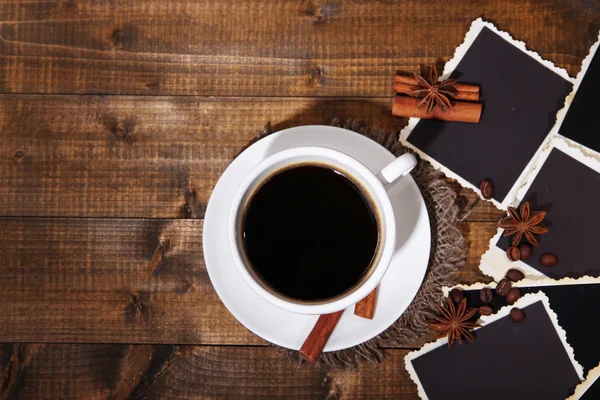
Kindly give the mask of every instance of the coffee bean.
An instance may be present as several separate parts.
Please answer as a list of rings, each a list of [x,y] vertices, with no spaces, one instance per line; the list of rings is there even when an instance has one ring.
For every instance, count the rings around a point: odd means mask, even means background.
[[[512,286],[512,282],[507,279],[503,279],[498,282],[498,283],[496,287],[496,291],[498,295],[504,296],[509,292]]]
[[[519,248],[515,246],[511,246],[507,248],[506,253],[507,256],[510,261],[515,262],[521,259],[519,258],[521,257]]]
[[[506,278],[513,282],[517,282],[523,279],[524,279],[524,274],[520,270],[514,269],[509,269],[506,274]]]
[[[511,305],[515,303],[521,296],[520,290],[518,288],[514,287],[510,289],[510,291],[506,294],[505,298],[506,302]]]
[[[455,288],[450,291],[450,296],[453,301],[457,304],[461,302],[464,298],[465,297],[463,291],[457,288]]]
[[[493,298],[493,294],[492,290],[488,287],[484,287],[480,292],[480,299],[483,303],[487,303],[491,302]]]
[[[527,260],[532,256],[533,250],[532,246],[526,243],[524,243],[519,246],[519,249],[521,253],[521,259],[523,260]]]
[[[483,305],[478,308],[478,310],[479,314],[483,316],[488,316],[492,314],[493,312],[493,308],[487,305]]]
[[[522,323],[525,319],[526,315],[524,311],[519,308],[515,307],[513,308],[512,308],[510,312],[510,316],[511,320],[517,323]]]
[[[557,256],[551,253],[546,253],[541,256],[540,260],[541,264],[547,267],[551,267],[555,266],[558,262],[558,260]]]
[[[485,179],[481,184],[480,186],[480,190],[482,195],[484,199],[490,199],[494,197],[495,191],[493,182],[489,179]]]

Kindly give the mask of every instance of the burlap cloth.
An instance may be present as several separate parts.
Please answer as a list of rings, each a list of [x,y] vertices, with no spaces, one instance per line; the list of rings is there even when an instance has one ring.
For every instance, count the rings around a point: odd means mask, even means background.
[[[437,308],[442,296],[442,287],[455,284],[455,273],[465,262],[467,250],[467,243],[457,226],[468,214],[457,193],[445,181],[442,174],[434,169],[430,164],[419,159],[418,165],[411,173],[423,195],[431,222],[431,251],[429,265],[422,285],[414,299],[402,316],[387,329],[375,338],[354,347],[339,351],[323,353],[318,362],[338,367],[352,367],[363,361],[377,363],[385,359],[383,347],[390,346],[412,345],[429,330],[428,326],[437,314]],[[331,125],[355,131],[376,141],[396,155],[411,151],[399,143],[397,132],[386,132],[365,128],[361,123],[354,121],[340,121],[336,119],[332,121]],[[303,362],[298,352],[280,348],[284,352],[294,361]],[[258,136],[263,137],[271,133],[269,124]]]

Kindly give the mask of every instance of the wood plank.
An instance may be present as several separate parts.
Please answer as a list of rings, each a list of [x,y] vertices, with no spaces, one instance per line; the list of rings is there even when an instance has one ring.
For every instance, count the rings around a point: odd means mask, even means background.
[[[2,371],[0,393],[2,399],[26,398],[31,399],[69,399],[73,398],[84,399],[125,399],[140,382],[148,371],[154,356],[155,347],[142,345],[137,346],[97,344],[75,345],[23,344],[7,344],[0,345],[2,356]],[[160,350],[160,346],[156,346],[156,350]]]
[[[203,260],[201,243],[202,220],[144,220],[118,219],[98,220],[76,219],[10,219],[2,218],[0,222],[1,277],[0,312],[4,321],[0,330],[0,341],[154,343],[236,343],[255,344],[263,342],[240,325],[221,303],[211,286]],[[153,270],[149,264],[161,240],[170,240],[170,249],[160,264]]]
[[[491,238],[497,233],[497,222],[482,222],[480,223],[461,223],[460,227],[469,246],[466,260],[465,267],[460,269],[456,275],[458,282],[469,284],[477,282],[489,282],[493,281],[478,269],[481,257],[489,248]]]
[[[386,350],[388,358],[380,364],[361,364],[358,368],[343,371],[321,365],[297,364],[275,349],[263,347],[221,347],[120,345],[86,344],[81,345],[31,344],[13,345],[2,345],[2,370],[13,372],[0,378],[5,380],[0,393],[4,398],[60,399],[113,399],[234,399],[362,399],[366,398],[389,399],[418,399],[415,386],[404,367],[405,350]]]
[[[210,194],[219,177],[236,155],[253,141],[267,123],[273,131],[304,124],[327,124],[334,118],[363,118],[365,122],[393,132],[406,121],[390,116],[388,99],[369,101],[353,99],[316,101],[309,99],[256,98],[252,99],[221,98],[217,99],[199,98],[64,96],[0,96],[0,195],[5,199],[0,206],[0,215],[33,216],[87,216],[179,218],[184,216],[184,203],[189,202],[189,193],[195,193],[196,205],[188,216],[203,217]]]
[[[253,141],[266,124],[274,131],[305,124],[328,124],[333,118],[361,120],[367,127],[374,127],[389,133],[391,142],[407,120],[390,116],[389,99],[336,99],[232,98],[67,96],[3,95],[0,99],[0,175],[0,216],[57,216],[178,218],[183,217],[202,218],[211,192],[221,174],[238,153]],[[477,205],[468,220],[497,220],[501,216],[491,203],[481,201]],[[472,203],[477,196],[453,182],[456,189]],[[186,213],[185,204],[193,204]]]
[[[252,349],[210,348],[195,347],[189,350],[184,348],[185,363],[176,361],[172,366],[148,391],[147,399],[159,399],[169,396],[181,399],[192,399],[203,395],[216,398],[230,398],[355,399],[373,398],[382,399],[417,399],[416,386],[410,379],[404,367],[404,358],[406,350],[387,350],[389,358],[379,365],[361,364],[356,370],[342,371],[322,366],[305,365],[299,366],[271,349]]]
[[[48,218],[0,218],[0,314],[3,322],[0,326],[0,342],[146,343],[197,344],[266,344],[236,321],[219,300],[210,282],[203,259],[201,243],[203,220]],[[485,251],[484,238],[488,240],[496,232],[493,223],[470,223],[463,226],[471,245],[467,263],[459,275],[462,280],[474,280],[477,276],[478,256]],[[168,238],[171,246],[155,269],[150,266],[156,248]]]
[[[0,93],[108,94],[288,96],[390,96],[392,92],[392,76],[398,70],[418,71],[420,66],[449,59],[462,41],[471,21],[483,15],[546,58],[565,68],[573,75],[579,71],[581,61],[596,38],[600,22],[596,17],[599,8],[587,1],[510,0],[506,1],[471,0],[450,4],[441,0],[372,1],[364,0],[348,2],[324,0],[283,1],[253,0],[182,0],[166,2],[162,0],[135,0],[124,2],[76,0],[31,1],[3,0],[0,6]]]

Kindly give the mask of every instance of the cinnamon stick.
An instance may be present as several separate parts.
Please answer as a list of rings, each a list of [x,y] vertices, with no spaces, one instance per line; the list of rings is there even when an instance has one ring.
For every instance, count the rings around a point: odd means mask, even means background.
[[[315,325],[303,344],[299,352],[304,359],[315,363],[319,358],[329,338],[342,315],[344,311],[343,310],[329,314],[325,314],[320,316]]]
[[[462,122],[475,123],[479,122],[482,110],[482,106],[480,103],[468,102],[452,101],[452,107],[443,111],[437,106],[427,115],[425,106],[419,107],[421,99],[407,96],[397,95],[394,99],[392,111],[392,115],[402,117],[414,117],[424,119],[436,119],[445,121]]]
[[[354,314],[360,317],[372,320],[374,316],[377,294],[377,288],[375,288],[369,295],[357,303],[356,304],[354,310]]]
[[[458,100],[475,101],[479,101],[479,92],[463,91],[459,91],[458,88],[454,95],[453,99]],[[393,87],[395,92],[400,93],[408,93],[415,90],[419,89],[418,86],[405,83],[398,82],[394,82]]]
[[[468,84],[464,83],[455,83],[454,85],[455,89],[459,92],[466,92],[475,93],[479,94],[480,90],[479,85]],[[403,83],[409,85],[417,85],[418,83],[415,77],[411,75],[400,74],[396,74],[394,78],[394,83]]]

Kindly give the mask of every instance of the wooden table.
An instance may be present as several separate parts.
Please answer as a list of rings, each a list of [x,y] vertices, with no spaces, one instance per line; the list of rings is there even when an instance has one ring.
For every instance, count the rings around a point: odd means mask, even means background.
[[[404,370],[403,356],[426,340],[385,349],[389,359],[378,365],[365,365],[348,372],[322,366],[296,365],[236,321],[219,300],[210,283],[202,255],[203,218],[211,190],[228,164],[266,125],[275,130],[303,124],[327,124],[333,117],[358,119],[369,125],[397,132],[407,120],[391,117],[392,76],[396,70],[419,71],[419,67],[450,58],[474,19],[483,16],[574,76],[600,28],[599,1],[447,1],[237,0],[1,0],[0,5],[0,337],[0,392],[3,399],[198,398],[348,399],[359,398],[417,399],[416,388]],[[502,213],[480,201],[462,228],[471,245],[466,264],[458,278],[469,283],[483,278],[476,267]],[[475,194],[453,185],[472,203]],[[160,246],[168,240],[172,245],[164,254]]]

